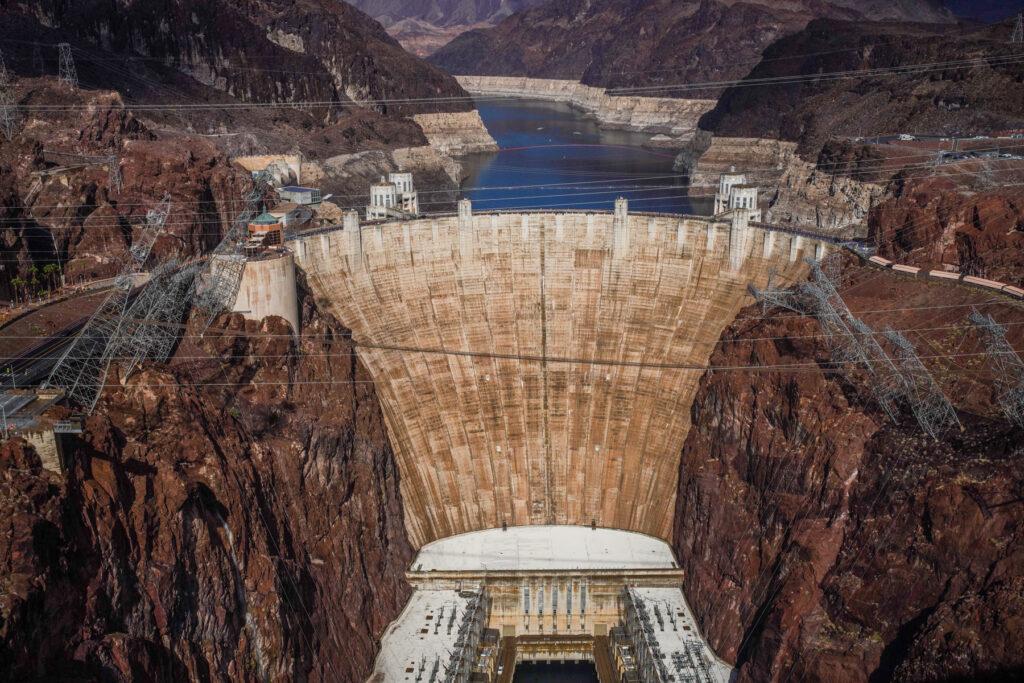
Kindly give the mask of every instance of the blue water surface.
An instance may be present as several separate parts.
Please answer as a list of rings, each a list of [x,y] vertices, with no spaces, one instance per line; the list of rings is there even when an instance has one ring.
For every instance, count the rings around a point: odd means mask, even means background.
[[[601,129],[582,112],[563,104],[529,100],[479,100],[477,105],[484,123],[499,145],[500,152],[469,157],[463,161],[468,174],[463,187],[463,196],[470,198],[477,211],[524,208],[587,209],[611,209],[617,196],[629,198],[631,210],[679,213],[700,213],[703,207],[686,197],[684,178],[672,168],[675,156],[671,150],[647,149],[642,146],[651,136],[643,134]]]

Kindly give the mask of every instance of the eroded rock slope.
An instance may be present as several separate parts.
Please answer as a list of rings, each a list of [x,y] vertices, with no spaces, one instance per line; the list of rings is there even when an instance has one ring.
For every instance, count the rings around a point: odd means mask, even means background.
[[[369,674],[378,636],[400,610],[409,592],[402,573],[412,556],[404,530],[396,469],[376,396],[345,329],[324,315],[307,296],[303,302],[303,335],[295,348],[289,327],[276,317],[257,325],[235,316],[211,328],[202,344],[183,343],[172,368],[150,368],[104,396],[97,411],[67,453],[67,474],[63,479],[40,469],[38,458],[17,440],[5,443],[0,468],[0,679],[14,680],[86,678],[98,680],[290,680],[357,681]]]
[[[692,427],[683,450],[674,534],[675,547],[688,576],[683,588],[713,646],[725,658],[737,662],[740,681],[1012,680],[1024,673],[1024,658],[1018,645],[1024,637],[1024,437],[993,405],[990,373],[976,335],[962,319],[974,304],[1010,326],[1011,344],[1021,346],[1020,310],[973,291],[868,273],[845,290],[849,302],[872,325],[921,330],[907,333],[941,386],[960,410],[964,428],[934,440],[923,434],[908,414],[896,425],[872,404],[866,374],[833,373],[818,324],[807,317],[751,308],[724,334],[693,404]],[[756,372],[730,370],[747,366],[768,367]]]

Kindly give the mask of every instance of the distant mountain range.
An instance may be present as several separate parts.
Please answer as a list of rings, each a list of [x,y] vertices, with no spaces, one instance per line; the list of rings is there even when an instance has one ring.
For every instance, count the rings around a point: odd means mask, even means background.
[[[741,3],[722,0],[560,0],[513,14],[494,27],[466,32],[432,55],[428,60],[454,74],[511,75],[579,80],[590,85],[609,87],[654,87],[687,82],[707,82],[742,78],[757,64],[763,51],[777,40],[800,30],[816,17],[855,21],[904,21],[948,23],[956,19],[940,0],[794,0],[784,3],[756,0]],[[686,97],[718,96],[720,87],[701,92],[671,93]]]
[[[438,27],[449,27],[497,21],[517,11],[542,4],[546,0],[350,0],[350,3],[379,21],[386,27],[407,19],[412,19],[428,23]]]

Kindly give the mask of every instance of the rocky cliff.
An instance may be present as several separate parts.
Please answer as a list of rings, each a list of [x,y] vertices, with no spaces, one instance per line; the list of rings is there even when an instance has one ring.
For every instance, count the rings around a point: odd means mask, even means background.
[[[683,100],[671,98],[636,96],[612,96],[603,88],[590,87],[574,81],[510,77],[482,76],[458,76],[457,81],[473,95],[526,98],[567,103],[585,111],[605,127],[654,133],[669,136],[669,142],[680,145],[690,140],[695,133],[699,117],[714,106],[714,100]]]
[[[470,112],[436,113],[415,115],[413,119],[420,126],[430,145],[441,154],[457,156],[485,152],[497,152],[498,145],[488,131],[478,112],[474,110]]]
[[[961,165],[959,173],[920,177],[901,177],[894,184],[894,196],[876,208],[869,217],[870,236],[882,256],[901,262],[928,268],[946,269],[1020,285],[1024,284],[1024,205],[1016,188],[1023,180],[1018,162],[1005,161],[981,165]]]
[[[573,80],[600,87],[663,86],[743,78],[757,62],[762,52],[777,39],[801,29],[813,18],[824,16],[853,19],[902,19],[944,21],[950,16],[929,0],[892,3],[872,0],[834,1],[799,0],[783,3],[754,0],[748,3],[714,0],[570,0],[549,3],[511,15],[493,28],[466,32],[432,55],[429,60],[455,74],[522,76]],[[715,97],[721,91],[717,86],[701,90],[668,90],[662,94],[686,98]]]
[[[429,55],[465,31],[492,26],[506,16],[521,9],[541,4],[545,0],[353,0],[352,4],[376,19],[409,51],[420,56]]]
[[[439,97],[457,97],[465,95],[451,77],[405,52],[376,22],[347,3],[328,0],[247,0],[239,2],[189,0],[168,5],[154,0],[131,0],[116,5],[98,0],[70,3],[53,0],[21,0],[8,4],[7,10],[35,19],[80,47],[79,59],[91,63],[99,78],[122,68],[93,54],[89,48],[148,58],[180,72],[209,87],[243,101],[366,103],[378,112],[398,114],[469,109],[468,102],[448,102],[440,106],[427,102],[393,101]],[[19,46],[12,52],[27,65],[33,63],[30,46]]]
[[[865,374],[833,372],[819,326],[810,318],[750,308],[722,336],[692,407],[692,426],[683,449],[673,540],[686,574],[684,590],[703,631],[720,654],[738,665],[739,681],[1014,680],[1024,674],[1024,658],[1017,644],[1024,638],[1024,450],[1024,433],[1007,422],[992,401],[991,374],[976,334],[963,320],[971,305],[982,305],[990,297],[959,287],[924,283],[853,269],[843,295],[876,328],[889,323],[907,333],[944,391],[955,401],[965,428],[934,440],[922,434],[909,414],[894,425],[872,404]],[[1018,308],[989,302],[983,310],[1010,326],[1012,343],[1018,348],[1024,340]],[[756,372],[734,370],[751,365],[766,368]]]
[[[405,19],[418,19],[440,27],[461,26],[485,22],[494,22],[524,8],[539,4],[544,0],[354,0],[350,3],[387,26]]]
[[[357,681],[369,675],[377,637],[400,610],[409,592],[402,573],[413,555],[405,536],[396,469],[376,395],[347,332],[304,296],[301,340],[293,342],[290,328],[276,317],[258,324],[236,317],[221,319],[199,344],[184,341],[172,367],[150,367],[106,394],[82,434],[65,444],[66,473],[62,478],[40,469],[38,458],[18,440],[7,442],[0,456],[0,674],[2,680],[266,680]]]
[[[828,139],[904,133],[972,136],[980,133],[1024,127],[1024,70],[1006,38],[1006,25],[965,32],[942,26],[834,21],[822,19],[812,22],[804,30],[778,41],[765,51],[763,59],[740,84],[725,91],[714,109],[702,118],[700,127],[718,136],[771,138],[797,142],[804,158],[813,159]],[[818,78],[822,74],[864,71],[841,78]]]
[[[27,287],[42,290],[55,283],[41,280],[32,286],[31,268],[57,264],[68,282],[108,277],[117,273],[132,239],[134,226],[144,221],[146,213],[167,193],[173,203],[165,232],[154,247],[158,255],[185,258],[204,252],[216,244],[237,212],[240,197],[250,184],[243,171],[232,167],[225,155],[208,139],[187,134],[158,135],[129,111],[118,92],[73,90],[53,79],[22,79],[12,90],[19,101],[27,104],[63,102],[67,111],[22,114],[17,135],[10,141],[0,138],[0,253],[7,265],[0,279],[0,297],[24,296]],[[111,162],[120,170],[121,188],[111,184]],[[18,275],[28,283],[16,292],[11,280]]]

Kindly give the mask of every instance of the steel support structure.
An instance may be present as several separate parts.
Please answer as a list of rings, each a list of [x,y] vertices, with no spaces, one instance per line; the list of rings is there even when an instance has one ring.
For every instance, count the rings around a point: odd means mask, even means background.
[[[196,292],[196,307],[207,315],[207,320],[203,327],[204,331],[223,310],[231,308],[237,295],[245,269],[246,260],[243,249],[248,224],[255,216],[262,198],[270,182],[270,175],[264,171],[255,175],[253,189],[245,195],[243,209],[233,222],[227,234],[212,252],[209,261],[209,270]]]
[[[17,129],[18,116],[13,95],[11,91],[12,77],[6,67],[2,53],[0,53],[0,132],[7,141],[12,140]]]
[[[145,360],[164,362],[168,359],[179,336],[185,315],[191,304],[195,282],[197,266],[193,265],[180,268],[178,263],[172,260],[153,271],[151,279],[128,308],[117,344],[108,347],[109,361],[118,363],[123,377],[127,377]]]
[[[888,355],[880,345],[869,327],[851,313],[838,291],[831,274],[816,260],[807,259],[811,272],[811,281],[786,290],[771,289],[761,290],[751,287],[751,292],[766,307],[781,306],[803,315],[811,315],[817,320],[822,331],[833,362],[839,367],[860,366],[869,373],[868,387],[880,408],[895,422],[898,417],[898,409],[903,387],[899,372]],[[837,272],[837,267],[827,267],[829,271]]]
[[[61,43],[58,45],[59,57],[59,79],[77,90],[79,84],[78,77],[73,55],[72,49],[69,43]]]
[[[142,270],[155,242],[167,219],[169,208],[169,197],[165,196],[158,207],[148,212],[146,225],[129,250],[129,257],[116,279],[114,287],[55,365],[44,386],[58,387],[64,390],[66,397],[81,405],[87,413],[93,410],[104,386],[112,354],[108,349],[117,348],[136,275]]]
[[[912,411],[923,430],[934,438],[955,427],[960,429],[961,425],[953,407],[920,359],[913,346],[903,334],[888,327],[883,334],[895,349],[894,362],[904,382],[904,395],[910,405]]]
[[[975,309],[969,316],[969,321],[982,333],[988,359],[992,369],[997,394],[997,401],[1007,419],[1024,429],[1024,362],[1006,339],[1006,328],[998,323],[989,315],[983,314]]]

